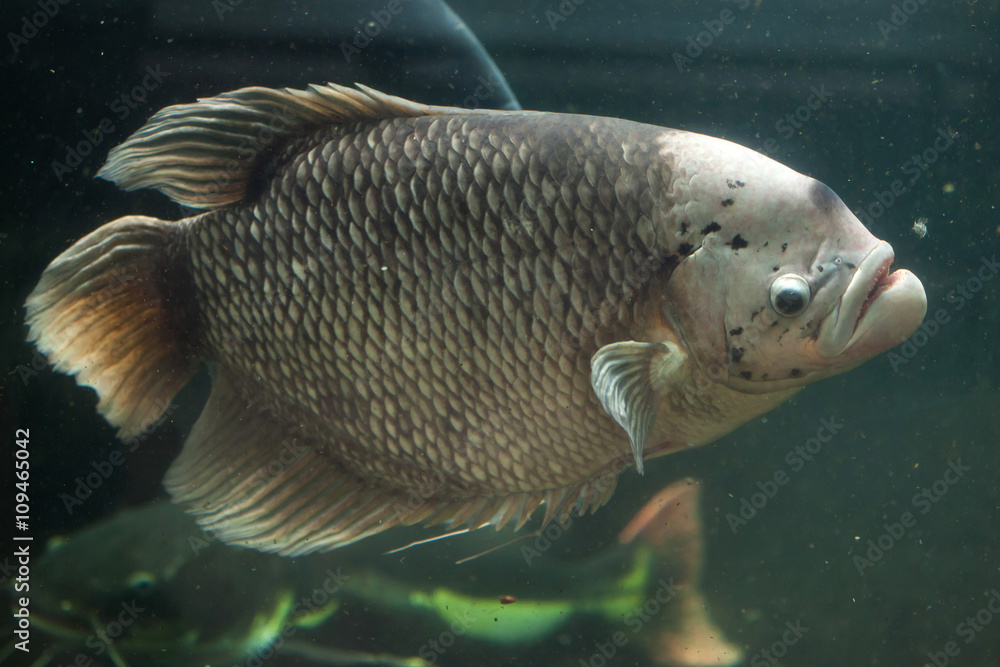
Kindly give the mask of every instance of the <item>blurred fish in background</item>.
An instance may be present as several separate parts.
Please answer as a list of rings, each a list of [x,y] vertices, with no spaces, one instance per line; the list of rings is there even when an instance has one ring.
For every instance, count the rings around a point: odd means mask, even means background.
[[[33,570],[31,618],[44,649],[33,665],[86,664],[123,666],[253,664],[297,658],[300,664],[381,665],[388,667],[422,667],[429,664],[464,665],[469,651],[529,650],[547,637],[588,619],[595,630],[585,637],[579,632],[568,655],[617,652],[633,642],[653,664],[677,667],[736,664],[743,658],[740,648],[728,642],[712,620],[700,584],[703,557],[698,485],[690,479],[670,484],[640,510],[619,535],[618,544],[572,564],[529,546],[523,551],[510,546],[433,576],[434,562],[422,562],[417,549],[407,553],[411,563],[401,568],[396,557],[382,556],[377,538],[332,554],[287,558],[226,545],[204,532],[178,507],[164,501],[126,510],[69,536],[53,539]],[[525,564],[535,568],[532,585],[506,572]],[[13,654],[9,643],[0,657]]]

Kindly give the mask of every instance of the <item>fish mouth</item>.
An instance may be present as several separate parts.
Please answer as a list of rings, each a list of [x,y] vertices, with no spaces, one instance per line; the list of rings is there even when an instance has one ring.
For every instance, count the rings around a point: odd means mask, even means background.
[[[848,355],[859,363],[900,343],[913,333],[922,321],[926,311],[926,297],[922,284],[912,273],[903,269],[889,272],[894,258],[893,250],[888,243],[881,241],[859,265],[836,307],[822,327],[816,345],[817,353],[826,358]]]

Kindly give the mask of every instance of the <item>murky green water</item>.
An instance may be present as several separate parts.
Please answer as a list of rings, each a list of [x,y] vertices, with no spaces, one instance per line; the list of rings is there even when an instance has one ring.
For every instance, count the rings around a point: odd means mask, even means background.
[[[643,503],[671,481],[688,476],[701,480],[705,558],[701,586],[713,618],[752,666],[932,665],[983,666],[1000,664],[997,427],[1000,377],[996,371],[1000,156],[996,135],[999,8],[993,3],[841,2],[814,7],[790,2],[630,2],[611,5],[585,0],[498,4],[455,2],[452,6],[484,44],[524,108],[614,116],[714,135],[748,146],[829,185],[923,282],[929,303],[926,323],[906,344],[843,375],[811,385],[786,404],[705,448],[650,461],[644,478],[626,470],[611,504],[560,533],[535,561],[521,549],[535,538],[459,567],[453,561],[511,537],[467,536],[383,558],[373,548],[328,557],[347,572],[373,566],[413,589],[443,585],[486,599],[512,589],[581,607],[584,585],[616,580],[628,561],[609,559],[603,569],[572,569],[611,551],[616,535]],[[30,554],[37,565],[48,538],[82,530],[126,508],[166,497],[160,482],[207,395],[206,376],[179,394],[169,418],[138,443],[122,444],[95,411],[93,394],[50,370],[26,343],[21,305],[47,263],[76,239],[105,221],[133,212],[177,219],[183,211],[153,192],[126,194],[92,177],[107,153],[161,107],[247,85],[289,86],[340,79],[354,55],[340,43],[344,25],[367,26],[372,7],[333,17],[318,4],[190,1],[182,3],[52,3],[42,27],[26,28],[41,5],[22,1],[0,12],[5,41],[0,243],[3,380],[0,401],[8,453],[1,486],[5,526],[14,525],[16,429],[30,430]],[[437,640],[434,658],[441,665],[649,665],[644,631],[597,614],[570,615],[564,625],[520,644],[496,644],[463,632],[443,640],[449,620],[379,607],[361,597],[295,635],[316,645],[413,656]],[[157,619],[162,626],[233,627],[248,609],[273,613],[285,576],[307,591],[323,585],[326,569],[307,562],[270,571],[253,553],[240,552],[225,565],[237,574],[230,585],[198,598],[218,577],[202,561],[173,593],[191,603]],[[428,43],[412,41],[391,50],[379,67],[385,90],[432,103],[462,104],[476,89],[444,101],[425,84],[455,65]],[[37,622],[31,628],[30,655],[12,649],[4,664],[67,664],[111,664],[108,650],[57,640]],[[80,576],[62,584],[72,593],[96,585],[87,567],[120,562],[123,573],[143,551],[126,543],[104,553],[96,546],[79,559]],[[280,651],[269,657],[179,659],[175,664],[246,664],[315,665],[321,661]],[[3,537],[0,578],[13,581],[17,543]],[[67,147],[92,144],[74,167],[67,162]],[[387,541],[386,548],[429,534],[415,529]],[[392,37],[390,21],[370,41]],[[616,632],[627,633],[607,658]],[[490,105],[490,91],[473,100]],[[2,643],[15,638],[9,622]]]

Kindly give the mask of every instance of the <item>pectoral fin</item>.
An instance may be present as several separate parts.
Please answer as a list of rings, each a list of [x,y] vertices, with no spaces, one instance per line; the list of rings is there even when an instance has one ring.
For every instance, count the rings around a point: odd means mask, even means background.
[[[654,343],[624,341],[604,346],[597,351],[591,361],[591,381],[595,392],[603,407],[627,432],[630,438],[638,472],[643,475],[644,470],[642,456],[644,446],[655,420],[661,393],[681,372],[688,355],[674,342]]]

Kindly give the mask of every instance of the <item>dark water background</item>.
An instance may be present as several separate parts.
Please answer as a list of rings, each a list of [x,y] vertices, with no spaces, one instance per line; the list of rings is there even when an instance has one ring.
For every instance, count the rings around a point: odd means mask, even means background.
[[[985,607],[991,590],[1000,588],[998,415],[1000,374],[997,367],[1000,283],[992,264],[1000,245],[997,66],[1000,7],[996,2],[673,2],[540,2],[480,3],[464,0],[452,5],[485,44],[525,108],[616,116],[715,135],[749,146],[830,185],[854,211],[869,213],[872,233],[893,245],[899,265],[914,271],[927,289],[929,320],[940,310],[941,326],[913,339],[912,358],[882,356],[842,376],[811,386],[782,407],[707,447],[649,463],[644,479],[626,471],[612,503],[562,538],[552,556],[576,559],[601,548],[637,508],[668,481],[689,475],[703,480],[707,546],[705,589],[719,624],[747,651],[748,663],[779,640],[788,621],[810,629],[779,663],[787,666],[924,665],[951,640],[961,649],[949,665],[1000,666],[1000,617],[969,637],[957,634],[959,624]],[[220,18],[211,2],[68,4],[14,55],[8,39],[3,42],[0,207],[0,347],[4,517],[0,535],[9,536],[14,428],[31,428],[33,533],[37,541],[77,529],[122,507],[164,496],[160,481],[200,406],[205,387],[194,386],[175,400],[178,408],[83,505],[69,514],[60,496],[121,444],[94,410],[94,396],[68,379],[38,366],[24,335],[22,303],[47,263],[72,242],[101,223],[132,212],[176,219],[181,211],[154,193],[126,194],[92,177],[108,151],[161,107],[248,84],[289,85],[332,79],[332,64],[344,60],[324,25],[300,3],[242,3]],[[111,112],[110,103],[142,81],[147,66],[169,71],[168,63],[183,63],[201,76],[176,85],[167,76],[74,171],[58,181],[50,164]],[[610,630],[580,626],[563,636],[515,652],[460,646],[441,664],[577,665]],[[790,478],[745,524],[732,529],[731,518],[780,469]],[[798,470],[785,457],[816,434],[824,418],[844,427]],[[877,561],[859,572],[858,561],[906,510],[917,518]],[[36,3],[16,2],[0,10],[0,32],[17,31]],[[402,76],[399,91],[430,103],[461,103],[419,96],[420,70]],[[735,18],[719,35],[702,36],[703,51],[685,49],[725,11]],[[248,37],[249,16],[265,9],[278,19]],[[906,189],[886,208],[873,207],[898,178]],[[933,505],[914,504],[914,496],[935,486],[946,491]],[[950,462],[970,467],[955,484],[941,486]],[[935,158],[913,181],[913,154]],[[641,655],[622,652],[610,664],[645,664]],[[941,132],[956,135],[944,152],[930,152]],[[816,89],[826,98],[818,109],[807,108]],[[917,219],[926,218],[925,238],[911,231]],[[799,113],[799,128],[789,132],[786,115]],[[679,72],[673,53],[689,57]],[[13,550],[5,536],[0,558]]]

